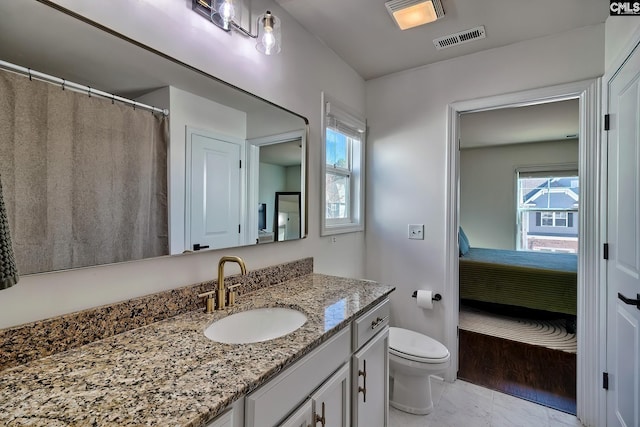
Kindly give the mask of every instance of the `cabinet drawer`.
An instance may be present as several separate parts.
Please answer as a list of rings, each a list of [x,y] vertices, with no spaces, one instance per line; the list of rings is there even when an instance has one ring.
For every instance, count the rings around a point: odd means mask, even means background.
[[[354,321],[353,326],[353,331],[352,348],[354,352],[376,335],[380,331],[381,331],[389,324],[390,304],[389,300],[386,299]]]

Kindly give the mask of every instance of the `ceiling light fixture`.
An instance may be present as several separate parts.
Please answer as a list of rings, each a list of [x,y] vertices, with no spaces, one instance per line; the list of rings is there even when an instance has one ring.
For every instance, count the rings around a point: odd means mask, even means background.
[[[242,0],[192,0],[192,9],[207,18],[210,18],[213,24],[229,33],[232,29],[247,37],[257,39],[256,46],[257,50],[266,55],[270,55],[279,53],[281,49],[281,31],[280,20],[268,10],[257,18],[257,33],[253,34],[250,30],[244,28],[239,24],[235,20],[239,14]]]
[[[404,30],[432,22],[444,16],[441,0],[392,0],[385,3],[386,8],[400,29]]]

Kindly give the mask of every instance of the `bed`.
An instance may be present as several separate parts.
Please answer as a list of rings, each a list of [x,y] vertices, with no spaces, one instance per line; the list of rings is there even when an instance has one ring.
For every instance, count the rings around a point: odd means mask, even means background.
[[[478,248],[468,248],[461,252],[459,268],[460,298],[464,300],[503,305],[563,314],[569,319],[575,319],[577,304],[577,254],[536,252]]]

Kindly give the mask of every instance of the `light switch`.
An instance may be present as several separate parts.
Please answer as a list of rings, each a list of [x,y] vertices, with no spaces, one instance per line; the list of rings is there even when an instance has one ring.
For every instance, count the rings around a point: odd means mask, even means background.
[[[408,227],[408,239],[423,240],[424,238],[424,224],[409,224]]]

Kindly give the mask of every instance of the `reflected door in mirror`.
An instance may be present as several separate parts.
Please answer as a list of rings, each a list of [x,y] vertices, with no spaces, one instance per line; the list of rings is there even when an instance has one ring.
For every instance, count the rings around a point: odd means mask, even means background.
[[[242,191],[241,187],[240,164],[242,141],[221,140],[209,133],[187,129],[190,164],[187,165],[187,174],[191,188],[186,191],[189,213],[187,217],[189,223],[186,247],[195,250],[207,248],[214,249],[239,246],[241,242],[241,219],[240,210]]]

